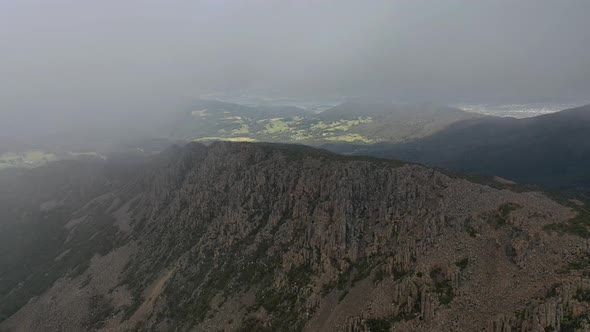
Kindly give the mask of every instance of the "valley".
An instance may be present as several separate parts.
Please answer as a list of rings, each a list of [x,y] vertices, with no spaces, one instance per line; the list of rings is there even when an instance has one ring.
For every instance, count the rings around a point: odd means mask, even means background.
[[[375,101],[350,101],[318,113],[292,107],[263,107],[247,106],[208,100],[201,100],[194,103],[197,110],[179,116],[178,125],[160,132],[168,132],[170,137],[204,142],[216,140],[237,141],[260,141],[305,144],[315,146],[331,142],[342,142],[364,144],[370,144],[382,142],[402,142],[430,135],[457,121],[479,117],[479,115],[441,106],[430,104],[406,105]]]

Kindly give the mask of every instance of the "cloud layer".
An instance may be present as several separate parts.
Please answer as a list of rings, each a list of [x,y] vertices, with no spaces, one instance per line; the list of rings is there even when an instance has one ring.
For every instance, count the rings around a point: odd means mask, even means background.
[[[26,114],[50,118],[79,117],[100,121],[107,114],[120,115],[148,111],[165,111],[181,99],[208,93],[240,92],[304,98],[327,98],[335,96],[383,96],[401,100],[428,100],[442,102],[504,102],[586,98],[590,87],[590,21],[590,1],[580,0],[461,1],[457,0],[357,1],[348,0],[266,1],[129,0],[125,1],[20,0],[0,2],[0,111],[6,119],[16,119]]]

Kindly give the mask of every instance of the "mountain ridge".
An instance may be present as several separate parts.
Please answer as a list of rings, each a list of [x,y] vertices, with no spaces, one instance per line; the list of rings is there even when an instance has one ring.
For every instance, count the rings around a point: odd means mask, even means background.
[[[444,130],[427,137],[409,143],[373,145],[373,147],[337,145],[325,147],[338,152],[347,152],[412,161],[436,167],[448,168],[460,171],[496,175],[526,184],[539,184],[559,189],[587,191],[590,186],[590,178],[586,170],[590,164],[590,120],[590,105],[525,119],[485,117],[456,122]]]
[[[129,329],[258,331],[355,331],[399,329],[411,331],[526,329],[588,324],[583,298],[575,297],[590,287],[578,276],[586,271],[585,264],[560,275],[560,270],[585,259],[585,239],[563,231],[577,212],[535,192],[518,193],[495,189],[448,176],[419,165],[338,155],[304,146],[218,142],[207,146],[195,143],[169,149],[141,167],[121,185],[97,194],[63,221],[66,240],[55,253],[57,261],[76,255],[77,245],[87,237],[103,243],[97,253],[61,274],[39,297],[33,298],[10,318],[0,323],[0,330],[125,330]],[[25,281],[20,289],[31,287]]]

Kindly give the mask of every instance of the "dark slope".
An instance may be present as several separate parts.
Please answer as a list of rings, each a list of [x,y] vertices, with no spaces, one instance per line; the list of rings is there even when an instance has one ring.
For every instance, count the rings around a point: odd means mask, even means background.
[[[366,154],[381,157],[399,159],[422,163],[427,165],[469,172],[493,174],[523,183],[538,184],[563,189],[589,190],[590,186],[590,105],[556,113],[523,119],[487,117],[463,121],[453,124],[446,129],[431,136],[410,143],[393,145],[382,144],[369,147],[357,147],[355,153]],[[356,148],[341,145],[327,147],[340,152],[349,152]]]
[[[86,205],[91,201],[118,188],[136,173],[141,162],[135,159],[123,159],[115,158],[108,162],[93,160],[88,162],[67,160],[51,163],[35,169],[9,169],[0,171],[0,320],[4,320],[18,310],[32,297],[41,295],[45,291],[58,279],[70,273],[81,273],[92,256],[98,252],[107,253],[113,246],[114,228],[109,218],[100,219],[105,213],[106,207],[102,206],[94,214],[97,218],[95,223],[81,224],[74,233],[67,223],[76,219],[76,213],[80,208],[90,212],[93,207]],[[68,255],[60,256],[64,251]]]

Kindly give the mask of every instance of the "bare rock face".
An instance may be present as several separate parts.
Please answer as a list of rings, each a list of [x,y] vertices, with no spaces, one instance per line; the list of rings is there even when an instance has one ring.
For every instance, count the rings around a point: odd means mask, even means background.
[[[192,144],[165,152],[120,187],[71,216],[86,216],[83,223],[72,223],[68,231],[75,233],[77,228],[98,222],[98,209],[117,230],[111,253],[99,253],[78,275],[64,274],[48,291],[33,299],[0,326],[8,330],[96,330],[121,331],[130,329],[168,331],[520,331],[588,331],[590,298],[588,244],[582,237],[569,234],[572,219],[581,218],[574,209],[559,204],[540,193],[501,190],[455,178],[421,166],[381,160],[346,157],[299,146],[235,143],[216,143],[210,146]],[[45,318],[51,313],[69,313],[74,307],[84,315],[54,316],[50,322]],[[106,260],[114,262],[109,268],[99,268]],[[78,292],[62,291],[75,286]]]

